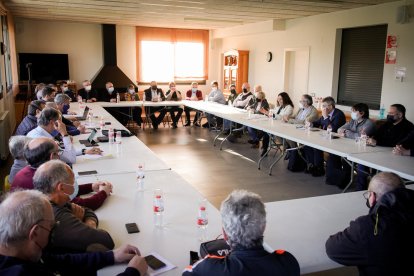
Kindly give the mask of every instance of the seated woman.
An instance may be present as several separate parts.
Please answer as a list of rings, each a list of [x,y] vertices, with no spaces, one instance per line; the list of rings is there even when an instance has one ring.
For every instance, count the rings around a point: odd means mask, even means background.
[[[126,101],[140,101],[140,99],[137,91],[135,88],[134,84],[129,84],[127,88],[127,92],[124,95],[125,102]],[[141,107],[135,106],[137,107],[133,107],[132,112],[132,116],[134,121],[137,123],[138,127],[140,127],[142,122],[142,118],[141,117],[142,111]]]
[[[248,108],[251,110],[256,114],[264,114],[262,110],[268,111],[269,109],[269,105],[265,97],[266,97],[264,92],[258,92],[256,93],[255,94],[255,99],[254,103]],[[254,146],[251,147],[256,148],[259,146],[259,142],[260,140],[265,134],[264,132],[256,130],[256,129],[249,127],[247,127],[248,132],[251,139],[247,141]]]
[[[369,107],[364,103],[359,103],[352,106],[351,120],[344,125],[338,129],[338,134],[346,138],[354,139],[365,135],[369,137],[373,136],[376,130],[376,126],[374,122],[369,119]],[[336,161],[333,165],[335,166],[326,169],[330,170],[326,173],[339,177],[338,179],[342,181],[343,187],[349,180],[351,169],[349,165],[342,163],[338,157]],[[357,169],[357,173],[356,190],[365,190],[367,187],[367,176],[369,173],[368,168],[362,165],[358,164]]]
[[[287,119],[288,120],[292,117],[294,105],[287,92],[282,92],[278,94],[277,101],[276,110],[273,116],[274,119],[283,120]],[[269,134],[267,134],[263,136],[263,143],[261,156],[263,157],[267,152],[268,151],[269,139],[270,139]],[[269,115],[269,110],[262,109],[261,112],[264,114]]]

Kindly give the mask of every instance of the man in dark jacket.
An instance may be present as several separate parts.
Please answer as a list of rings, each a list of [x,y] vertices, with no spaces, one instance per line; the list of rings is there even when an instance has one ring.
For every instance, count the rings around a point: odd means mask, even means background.
[[[346,123],[346,119],[344,113],[340,110],[335,107],[335,100],[331,97],[325,97],[322,102],[322,116],[317,120],[306,124],[311,124],[312,127],[319,128],[325,130],[329,127],[331,127],[332,132],[337,132],[338,128],[339,128]],[[305,155],[308,162],[311,165],[309,171],[314,177],[322,176],[326,173],[323,164],[323,151],[306,146],[304,148]],[[330,154],[327,163],[327,167],[334,163],[340,162],[340,157],[336,156]],[[327,177],[326,181],[328,185],[329,184],[337,184]]]
[[[274,252],[267,252],[263,247],[263,235],[266,224],[266,215],[265,206],[258,195],[247,191],[237,190],[232,192],[222,204],[221,209],[222,224],[224,238],[230,246],[231,250],[230,254],[224,257],[209,255],[192,266],[187,267],[183,273],[183,276],[195,275],[202,276],[208,276],[212,275],[217,276],[243,276],[258,275],[262,276],[273,275],[285,275],[287,276],[300,275],[300,270],[299,265],[295,257],[288,252],[283,250],[277,250]]]
[[[411,156],[414,157],[414,130],[410,132],[406,138],[401,141],[393,150],[393,153],[397,155]]]
[[[15,133],[15,135],[26,135],[32,130],[37,127],[37,120],[45,106],[45,102],[42,100],[35,100],[30,103],[28,107],[28,113],[27,115],[22,121],[19,125]]]
[[[349,266],[357,266],[361,275],[367,276],[414,275],[414,270],[412,266],[412,251],[414,247],[414,191],[405,188],[403,182],[395,173],[383,172],[374,176],[369,185],[368,191],[364,195],[370,209],[368,215],[362,216],[351,222],[349,227],[343,231],[329,237],[326,243],[326,253],[333,260],[341,264]]]
[[[56,231],[54,237],[54,241],[50,248],[54,252],[74,252],[78,253],[83,252],[90,251],[90,248],[98,246],[103,249],[110,250],[114,248],[114,243],[108,232],[98,228],[98,219],[94,212],[87,208],[82,208],[74,204],[70,204],[70,201],[74,199],[78,193],[79,188],[77,182],[75,181],[74,174],[68,165],[59,160],[52,160],[45,163],[39,167],[34,175],[33,180],[34,188],[46,194],[51,202],[56,220],[60,222],[60,227]]]
[[[89,80],[85,80],[84,82],[83,80],[83,88],[79,89],[77,94],[88,103],[95,102],[97,101],[97,94],[96,90],[92,89],[92,86],[90,81]]]
[[[95,275],[98,269],[117,263],[122,263],[129,262],[128,266],[124,272],[118,275],[144,275],[147,270],[147,265],[144,258],[139,255],[138,247],[127,245],[113,251],[77,254],[65,254],[59,255],[46,253],[42,251],[47,245],[55,230],[59,225],[55,223],[55,218],[50,204],[47,197],[38,191],[30,190],[32,191],[19,191],[9,194],[5,200],[0,204],[0,224],[2,228],[0,232],[0,275],[33,275],[38,276],[61,275]]]
[[[159,106],[155,107],[147,107],[145,111],[149,116],[147,115],[151,120],[154,129],[158,129],[158,125],[162,122],[165,116],[166,112],[166,108],[162,106]],[[147,89],[144,92],[144,101],[150,101],[154,102],[165,101],[165,97],[163,93],[162,89],[161,89],[157,87],[157,83],[155,81],[151,81],[151,86]],[[159,113],[158,117],[155,116],[155,112],[159,112]]]

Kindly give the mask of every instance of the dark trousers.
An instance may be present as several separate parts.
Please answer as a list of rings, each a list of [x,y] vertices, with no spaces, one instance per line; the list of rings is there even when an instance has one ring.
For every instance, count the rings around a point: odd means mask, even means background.
[[[140,126],[142,122],[141,114],[142,116],[142,111],[141,107],[133,107],[132,110],[132,116],[134,121]]]
[[[177,125],[178,122],[183,112],[183,109],[179,107],[175,106],[171,106],[173,107],[168,107],[168,109],[167,109],[170,114],[173,124]],[[177,112],[177,114],[174,113]]]
[[[343,188],[349,183],[351,175],[351,166],[340,157],[332,154],[329,154],[328,161],[327,159],[326,176],[326,184],[332,185],[336,185],[341,188]]]
[[[148,107],[149,112],[149,116],[153,125],[157,125],[158,126],[163,120],[165,116],[166,112],[166,108],[164,107]],[[155,116],[155,112],[159,112],[159,113],[158,117]]]
[[[189,123],[190,121],[190,113],[191,111],[195,111],[196,112],[193,122],[193,124],[197,122],[199,117],[199,113],[196,109],[190,108],[186,106],[185,105],[184,110],[186,117],[186,122]]]
[[[317,149],[307,146],[306,145],[303,149],[304,155],[307,162],[311,164],[315,167],[322,167],[324,159],[323,158],[323,152]]]

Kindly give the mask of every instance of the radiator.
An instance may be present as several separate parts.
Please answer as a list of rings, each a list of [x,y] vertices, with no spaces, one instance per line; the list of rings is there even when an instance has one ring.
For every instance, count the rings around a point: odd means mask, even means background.
[[[2,160],[6,160],[9,154],[8,141],[12,134],[12,129],[9,111],[2,111],[4,112],[0,112],[0,157]]]

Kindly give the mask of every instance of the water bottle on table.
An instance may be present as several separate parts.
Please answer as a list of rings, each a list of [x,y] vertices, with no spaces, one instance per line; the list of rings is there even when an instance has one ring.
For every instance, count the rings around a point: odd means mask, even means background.
[[[154,194],[153,202],[154,220],[154,225],[157,227],[162,227],[163,225],[163,220],[164,204],[164,200],[163,193],[161,189],[155,189]]]
[[[326,131],[327,129],[327,138],[330,139],[332,138],[332,127],[330,124],[328,125]]]
[[[109,128],[108,134],[109,144],[114,144],[115,140],[114,142],[114,132],[113,128]]]
[[[208,223],[207,204],[207,200],[205,199],[203,199],[199,204],[197,221],[197,225],[199,233],[199,240],[202,241],[206,241],[207,239],[207,229]]]
[[[120,101],[120,95],[121,94],[117,93],[116,98],[116,103],[119,103]]]
[[[136,178],[138,189],[138,191],[143,191],[144,189],[145,171],[145,167],[144,163],[139,163],[138,166],[136,173]]]
[[[121,131],[118,130],[116,133],[115,142],[117,144],[121,144],[122,142],[122,136]]]

